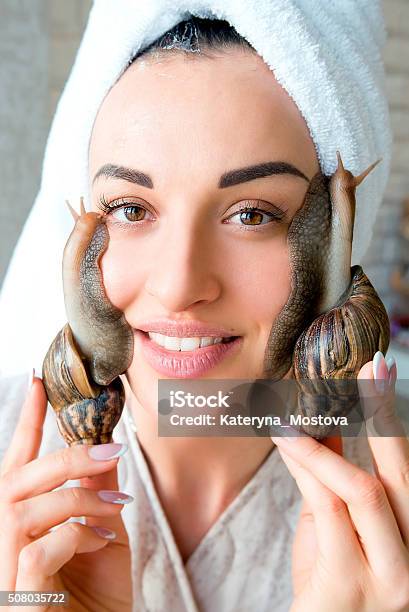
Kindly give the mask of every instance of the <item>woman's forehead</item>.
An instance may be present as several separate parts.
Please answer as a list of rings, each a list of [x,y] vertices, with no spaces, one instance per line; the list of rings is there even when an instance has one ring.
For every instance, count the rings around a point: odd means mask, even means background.
[[[153,167],[172,159],[172,165],[211,164],[226,166],[226,154],[236,156],[238,161],[245,157],[250,159],[263,158],[267,155],[300,163],[309,154],[315,157],[315,150],[305,122],[293,101],[277,82],[271,70],[256,53],[233,49],[210,57],[187,58],[180,52],[158,61],[136,60],[106,96],[96,118],[90,144],[90,167],[92,171],[104,163],[143,163]]]

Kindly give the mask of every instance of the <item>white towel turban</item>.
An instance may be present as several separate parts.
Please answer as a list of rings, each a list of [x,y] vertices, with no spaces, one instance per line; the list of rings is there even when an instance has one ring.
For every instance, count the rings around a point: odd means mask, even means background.
[[[83,194],[89,202],[87,157],[92,125],[103,98],[126,68],[130,58],[189,15],[227,20],[257,51],[272,70],[276,78],[294,100],[307,123],[324,173],[331,174],[336,167],[336,149],[340,150],[345,166],[356,174],[380,157],[384,160],[358,189],[356,220],[353,248],[353,263],[359,263],[370,241],[374,220],[382,198],[389,172],[391,139],[381,56],[385,33],[380,0],[104,0],[95,0],[77,57],[57,108],[45,152],[41,187],[14,252],[0,297],[0,373],[5,376],[35,368],[40,372],[42,361],[52,339],[66,321],[62,290],[61,265],[63,248],[74,223],[63,201],[67,198],[75,204]]]

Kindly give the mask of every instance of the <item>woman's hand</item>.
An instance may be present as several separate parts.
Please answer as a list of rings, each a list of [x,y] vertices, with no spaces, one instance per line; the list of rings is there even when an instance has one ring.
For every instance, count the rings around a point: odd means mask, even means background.
[[[307,436],[286,438],[272,437],[303,496],[304,502],[293,548],[293,571],[294,593],[293,612],[338,612],[372,612],[409,611],[409,442],[403,435],[392,409],[396,376],[396,365],[392,365],[390,375],[390,388],[385,397],[379,396],[378,402],[381,408],[376,416],[394,437],[368,436],[376,474],[372,475],[340,457],[341,445],[339,438],[328,439],[325,445]],[[373,379],[371,361],[360,370],[358,381]],[[380,378],[388,380],[388,370],[383,355],[376,365]]]
[[[121,450],[121,445],[75,446],[38,458],[47,403],[45,391],[41,380],[35,378],[24,404],[11,444],[0,467],[0,590],[67,591],[71,594],[68,610],[129,611],[132,607],[130,551],[126,531],[120,515],[124,502],[132,500],[128,496],[121,502],[104,501],[97,493],[102,490],[117,493],[117,458],[107,459]],[[67,523],[54,530],[50,530],[70,517],[90,516],[85,526],[79,523]],[[81,479],[81,487],[54,489],[71,479]],[[35,610],[47,610],[49,606],[45,605]]]

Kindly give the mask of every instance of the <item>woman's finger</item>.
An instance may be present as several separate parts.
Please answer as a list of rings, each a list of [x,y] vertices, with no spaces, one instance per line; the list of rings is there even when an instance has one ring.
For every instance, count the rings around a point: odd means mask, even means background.
[[[302,505],[293,543],[292,566],[292,572],[294,595],[297,596],[311,576],[312,569],[317,558],[318,548],[315,530],[315,524],[314,515],[305,499]]]
[[[309,504],[304,497],[294,539],[292,561],[293,584],[295,595],[302,589],[308,579],[310,578],[312,569],[316,561],[318,552],[318,547],[314,515]],[[334,437],[334,436],[323,441],[327,446],[342,455],[342,439],[340,436]],[[287,456],[289,461],[291,459]]]
[[[400,532],[385,492],[379,480],[349,462],[317,441],[307,436],[295,436],[290,438],[278,437],[272,438],[276,445],[337,496],[347,504],[350,515],[360,538],[365,553],[374,573],[386,580],[390,577],[396,578],[396,571],[406,570],[407,552],[401,537]]]
[[[47,590],[52,587],[51,578],[77,553],[93,552],[102,548],[111,540],[115,539],[115,533],[103,528],[99,530],[76,523],[68,523],[25,546],[20,553],[18,563],[18,572],[15,590]]]
[[[18,422],[8,449],[3,459],[0,470],[0,476],[14,468],[21,466],[31,461],[37,457],[41,443],[43,426],[47,407],[47,397],[41,379],[35,378],[33,369],[32,383],[24,401]]]
[[[368,362],[363,366],[358,374],[357,379],[361,402],[364,414],[367,435],[373,437],[399,437],[406,438],[406,432],[404,427],[396,412],[395,406],[396,402],[395,387],[397,372],[396,364],[391,365],[390,372],[381,351],[375,355],[374,361]],[[377,378],[373,379],[376,371]]]
[[[86,477],[80,480],[81,486],[92,491],[107,490],[114,491],[118,491],[118,466],[116,465],[110,470],[96,475],[91,478]],[[116,516],[108,515],[103,521],[98,517],[93,516],[90,512],[86,520],[87,525],[97,525],[99,524],[115,531],[117,535],[116,543],[128,543],[128,536],[121,515],[117,514]],[[129,501],[134,499],[128,495]]]
[[[378,437],[369,437],[368,439],[374,461],[377,477],[382,484],[397,522],[402,538],[406,546],[409,547],[409,454],[407,446],[407,440],[402,438]]]
[[[127,449],[126,445],[112,443],[94,446],[80,445],[64,448],[34,460],[22,466],[5,473],[1,479],[0,488],[0,502],[14,502],[44,493],[62,485],[68,480],[83,478],[87,476],[93,476],[109,470],[116,466],[118,459]]]
[[[125,504],[131,502],[132,498],[117,491],[92,491],[78,487],[69,487],[11,504],[1,504],[0,509],[0,540],[1,544],[0,569],[0,590],[13,590],[16,577],[17,562],[21,549],[34,538],[40,537],[43,533],[59,525],[72,517],[91,516],[94,525],[110,528],[115,531],[116,524],[109,525],[109,520],[117,518]]]
[[[0,537],[0,591],[5,591],[14,590],[17,572],[17,566],[18,554],[21,548],[27,543],[27,539],[23,533],[19,533],[15,527],[14,516],[11,512],[1,512]]]
[[[124,505],[133,499],[121,492],[108,490],[94,491],[79,487],[68,487],[16,503],[14,511],[18,517],[19,529],[28,536],[34,538],[39,536],[46,531],[66,521],[71,517],[90,516],[95,517],[95,524],[104,524],[102,519],[119,515]]]
[[[324,560],[332,567],[342,575],[349,572],[355,560],[360,562],[363,558],[362,553],[345,503],[327,487],[320,482],[316,477],[280,448],[280,454],[297,483],[303,497],[311,511],[314,519],[314,525],[317,542],[318,550]]]
[[[407,439],[402,433],[403,429],[395,411],[394,402],[394,386],[397,374],[396,365],[392,364],[391,371],[391,383],[390,392],[369,398],[372,403],[377,401],[382,405],[376,410],[377,426],[377,432],[372,436],[368,431],[368,440],[372,455],[377,477],[382,483],[397,521],[401,534],[406,546],[409,546],[409,443]],[[371,361],[363,367],[358,375],[358,381],[364,380],[366,385],[368,380],[373,381],[373,376],[376,371],[379,380],[386,380],[389,373],[385,360],[381,354],[374,369]],[[388,435],[391,431],[396,432],[394,436]],[[368,397],[364,397],[363,402],[368,401]]]

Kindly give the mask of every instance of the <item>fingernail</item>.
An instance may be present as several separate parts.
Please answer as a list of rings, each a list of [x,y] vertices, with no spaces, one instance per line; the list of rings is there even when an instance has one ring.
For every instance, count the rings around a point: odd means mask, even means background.
[[[133,501],[133,497],[124,493],[116,491],[104,490],[100,490],[102,491],[98,491],[98,496],[104,501],[116,504],[125,504],[129,503]]]
[[[392,384],[396,382],[397,378],[397,367],[396,363],[393,363],[389,369],[389,383]]]
[[[397,376],[397,367],[395,358],[391,353],[386,359],[386,363],[388,368],[389,374],[389,383],[393,383],[396,382]]]
[[[395,363],[396,365],[396,361],[393,355],[389,355],[386,359],[386,363],[389,371],[390,373],[391,368]]]
[[[292,437],[282,436],[277,437],[271,436],[271,440],[278,446],[284,441],[285,442],[293,443],[299,438],[296,436]]]
[[[90,446],[88,451],[91,458],[95,460],[108,460],[116,458],[121,456],[127,451],[128,447],[126,444],[112,443],[102,444],[98,445]]]
[[[389,381],[389,372],[388,367],[383,354],[381,351],[375,353],[373,360],[373,374],[375,382],[375,386],[377,391],[382,392],[385,390],[385,381]]]
[[[381,351],[377,351],[374,356],[373,359],[373,376],[375,380],[379,380],[381,369],[384,363],[386,365],[383,354]]]
[[[91,527],[98,535],[105,539],[112,540],[116,538],[116,533],[113,531],[104,527]]]
[[[289,426],[281,427],[276,426],[272,425],[269,430],[271,439],[275,444],[279,445],[282,440],[287,441],[292,443],[298,441],[299,437],[303,437],[303,434],[297,430]],[[288,433],[294,434],[289,436],[283,435],[283,432]]]

